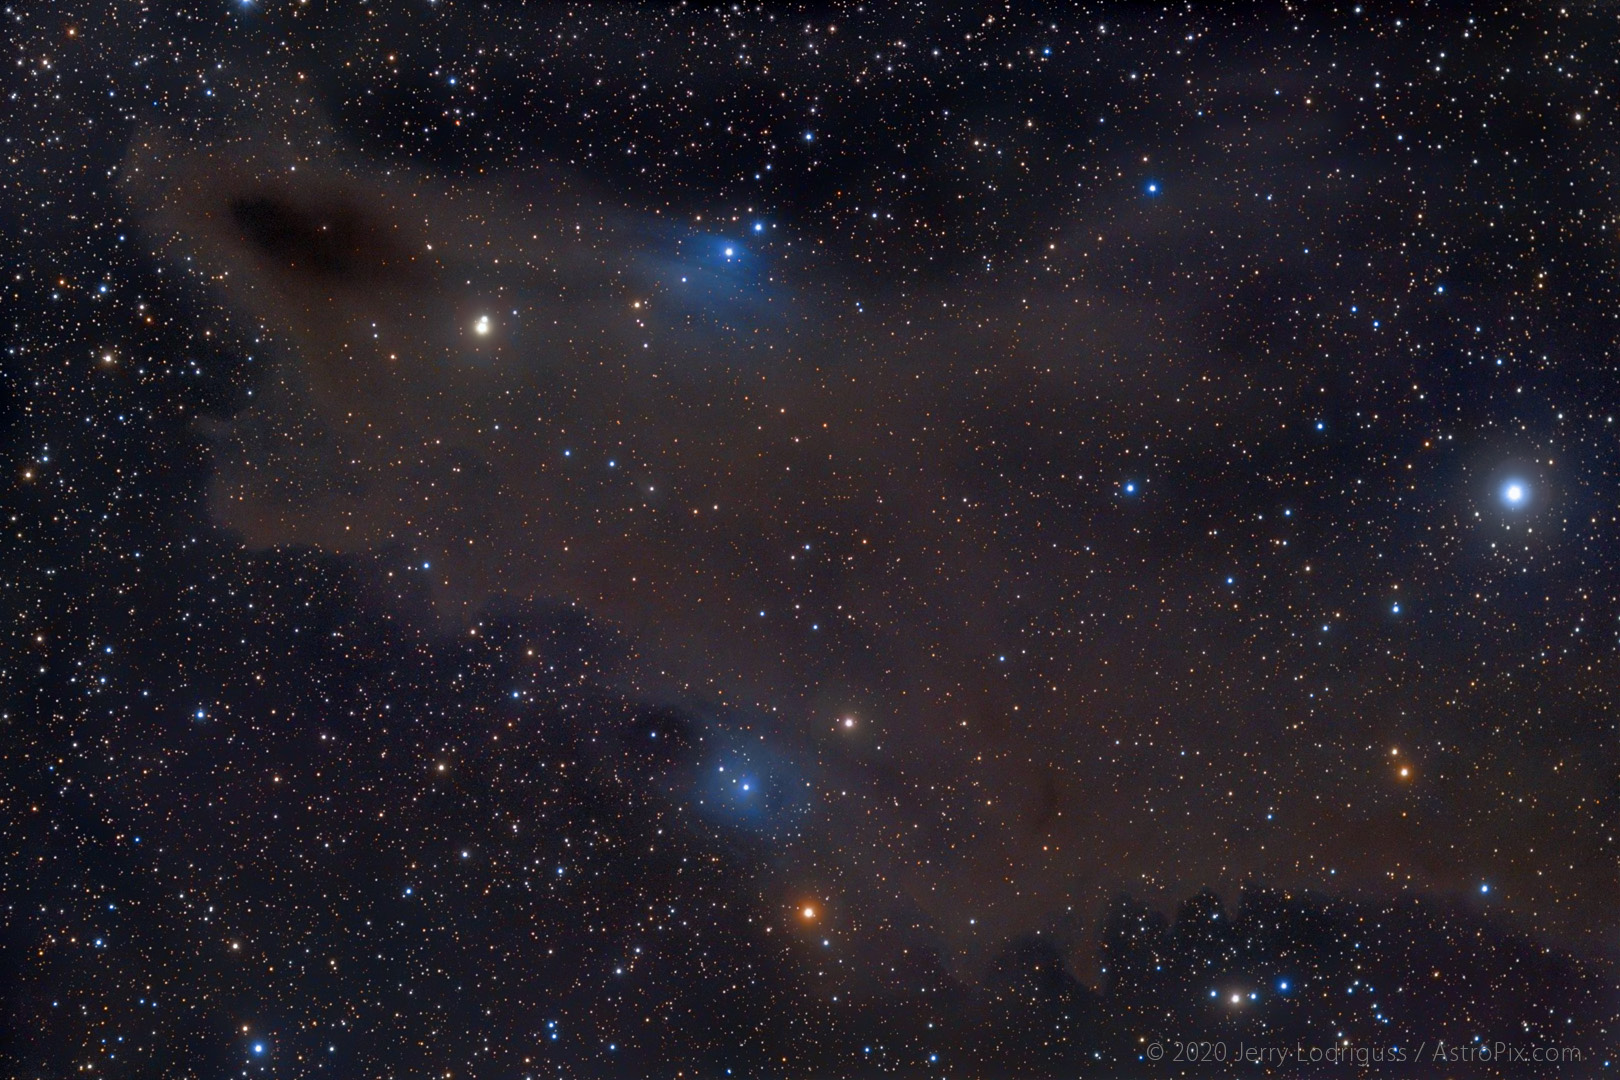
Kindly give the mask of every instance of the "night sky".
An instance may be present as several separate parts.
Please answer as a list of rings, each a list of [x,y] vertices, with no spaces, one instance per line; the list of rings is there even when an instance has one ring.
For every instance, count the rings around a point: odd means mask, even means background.
[[[0,1058],[11,1077],[523,1077],[1603,1076],[1620,1037],[1620,9],[1611,4],[673,4],[640,8],[495,0],[126,0],[9,5],[0,192],[5,644],[0,673]]]

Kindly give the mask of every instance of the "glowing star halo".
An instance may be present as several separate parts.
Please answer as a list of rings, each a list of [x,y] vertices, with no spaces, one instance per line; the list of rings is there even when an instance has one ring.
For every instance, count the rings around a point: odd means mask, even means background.
[[[1515,507],[1524,505],[1529,496],[1529,488],[1523,481],[1515,480],[1510,480],[1502,487],[1502,499],[1507,505]]]

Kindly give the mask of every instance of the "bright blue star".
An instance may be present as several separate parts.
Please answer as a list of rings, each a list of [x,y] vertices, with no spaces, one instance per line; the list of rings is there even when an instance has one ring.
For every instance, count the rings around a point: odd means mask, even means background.
[[[1146,186],[1146,192],[1151,196],[1156,195],[1160,192],[1159,184],[1155,181],[1149,181]]]
[[[1516,507],[1524,504],[1528,498],[1529,494],[1528,486],[1523,482],[1518,480],[1510,480],[1502,487],[1502,497],[1505,503],[1511,506]]]

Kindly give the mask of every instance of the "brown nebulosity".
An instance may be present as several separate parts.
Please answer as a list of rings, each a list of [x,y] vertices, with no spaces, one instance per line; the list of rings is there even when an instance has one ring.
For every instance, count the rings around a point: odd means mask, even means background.
[[[641,656],[629,680],[651,697],[721,702],[770,716],[784,736],[865,792],[824,842],[865,873],[873,896],[903,896],[972,949],[996,934],[964,930],[962,910],[1005,932],[1124,887],[1173,895],[1262,872],[1282,884],[1324,882],[1308,812],[1336,835],[1361,835],[1336,807],[1355,780],[1317,777],[1304,742],[1284,745],[1265,690],[1227,686],[1221,671],[1255,669],[1252,643],[1212,631],[1199,608],[1209,570],[1198,559],[1207,529],[1168,510],[1123,517],[1111,483],[1150,439],[1181,454],[1193,476],[1219,469],[1233,424],[1265,424],[1294,408],[1308,378],[1194,343],[1214,316],[1194,302],[1063,289],[981,297],[969,286],[892,297],[883,317],[856,315],[841,285],[820,280],[817,300],[762,284],[745,297],[682,285],[705,268],[649,254],[642,221],[559,174],[533,173],[478,187],[292,147],[330,144],[325,133],[196,147],[154,130],[137,137],[124,167],[126,191],[163,256],[218,291],[247,332],[271,337],[274,366],[241,413],[212,425],[215,515],[252,546],[301,545],[426,566],[439,619],[464,625],[495,597],[577,604],[620,631]],[[1426,866],[1433,882],[1463,879],[1468,844],[1437,856],[1428,833],[1390,828],[1377,851],[1337,853],[1338,883],[1381,882],[1385,866]],[[1283,791],[1305,792],[1289,834],[1253,831],[1254,809]],[[1266,741],[1278,751],[1262,778],[1239,750]],[[856,735],[827,734],[843,714],[861,717]],[[1203,750],[1196,764],[1170,755],[1168,745]],[[1143,244],[1182,242],[1160,226]],[[1320,807],[1302,803],[1324,787],[1336,798]]]

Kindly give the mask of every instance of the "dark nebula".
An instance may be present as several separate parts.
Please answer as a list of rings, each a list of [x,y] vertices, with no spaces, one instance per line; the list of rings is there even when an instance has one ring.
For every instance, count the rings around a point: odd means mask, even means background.
[[[303,273],[319,279],[335,279],[364,284],[387,275],[390,262],[405,265],[411,260],[407,253],[390,247],[358,208],[343,204],[305,208],[285,203],[267,195],[242,194],[228,199],[228,210],[246,242],[258,248],[267,256],[285,261],[288,273]]]
[[[1616,569],[1617,12],[1609,8],[704,7],[274,3],[21,14],[9,120],[7,432],[13,462],[4,783],[5,1019],[16,1076],[1603,1076],[1616,1047]]]

